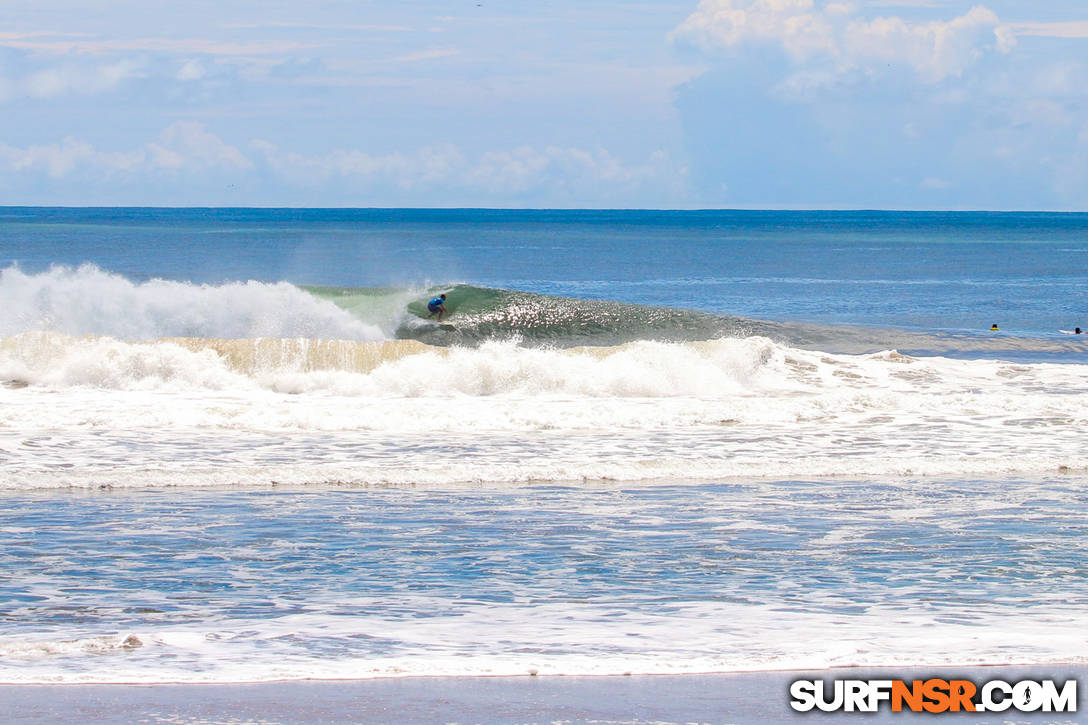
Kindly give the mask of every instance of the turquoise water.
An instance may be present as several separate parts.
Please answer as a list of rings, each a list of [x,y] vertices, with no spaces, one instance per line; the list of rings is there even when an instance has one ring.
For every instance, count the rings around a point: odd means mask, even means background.
[[[557,211],[8,209],[0,211],[0,666],[0,682],[216,682],[421,675],[684,673],[808,667],[1079,662],[1088,650],[1085,615],[1088,387],[1087,341],[1057,330],[1088,326],[1084,293],[1088,216],[1064,214],[753,212],[561,212]],[[447,291],[451,330],[421,318],[424,300]]]

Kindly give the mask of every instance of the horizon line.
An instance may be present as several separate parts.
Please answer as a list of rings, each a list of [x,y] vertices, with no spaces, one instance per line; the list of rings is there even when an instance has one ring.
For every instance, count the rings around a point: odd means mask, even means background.
[[[882,213],[972,213],[1017,214],[1045,213],[1050,214],[1088,214],[1088,210],[1044,208],[1036,209],[936,208],[850,207],[805,206],[663,207],[499,207],[477,206],[358,206],[218,205],[197,204],[185,205],[128,204],[112,205],[78,204],[0,204],[0,210],[35,209],[101,210],[112,209],[179,210],[243,210],[266,211],[287,210],[320,211],[467,211],[490,212],[650,212],[701,213],[726,212],[799,212]]]

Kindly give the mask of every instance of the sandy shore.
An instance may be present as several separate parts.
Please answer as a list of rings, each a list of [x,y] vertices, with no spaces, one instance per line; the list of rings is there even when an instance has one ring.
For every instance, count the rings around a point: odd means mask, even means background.
[[[306,723],[594,723],[761,723],[832,721],[874,723],[930,722],[951,723],[1082,723],[1079,713],[1031,713],[915,715],[908,713],[853,714],[795,713],[789,707],[788,684],[797,678],[960,678],[980,682],[993,679],[1078,679],[1082,691],[1088,665],[1057,665],[910,669],[840,669],[828,671],[662,676],[596,677],[403,678],[353,681],[310,681],[249,684],[186,685],[0,685],[0,720],[4,723]]]

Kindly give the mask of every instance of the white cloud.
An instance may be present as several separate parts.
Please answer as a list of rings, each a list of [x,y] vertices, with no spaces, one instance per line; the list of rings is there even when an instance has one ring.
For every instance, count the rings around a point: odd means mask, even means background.
[[[113,63],[94,65],[63,65],[39,70],[14,83],[14,94],[23,94],[36,98],[48,98],[70,94],[78,94],[89,95],[114,90],[125,81],[141,76],[142,63],[132,60],[121,60]]]
[[[550,146],[539,150],[526,145],[512,150],[486,152],[467,173],[467,179],[474,187],[497,193],[505,189],[517,192],[527,192],[542,184],[560,184],[571,189],[591,187],[602,183],[617,189],[626,189],[652,183],[663,176],[670,162],[664,152],[654,152],[643,164],[627,165],[603,149],[589,151],[581,149]]]
[[[423,148],[410,155],[398,152],[376,155],[353,149],[339,150],[320,155],[308,155],[281,150],[272,144],[258,140],[250,145],[265,166],[290,183],[305,186],[317,186],[331,181],[380,182],[402,189],[411,189],[419,186],[451,179],[456,176],[455,170],[463,168],[467,162],[458,149],[449,145]]]
[[[816,9],[813,0],[700,0],[698,7],[672,34],[672,39],[683,39],[707,50],[735,46],[748,41],[779,41],[788,53],[799,59],[822,53],[835,54],[834,28],[826,15]]]
[[[253,163],[235,147],[225,143],[218,137],[208,131],[202,124],[195,122],[175,122],[162,133],[158,142],[149,144],[148,149],[163,159],[170,159],[169,166],[175,168],[186,168],[194,170],[212,169],[235,170],[247,170],[253,167]]]
[[[0,143],[0,171],[42,173],[53,179],[69,178],[77,175],[95,177],[140,176],[152,178],[162,174],[184,171],[198,174],[210,171],[238,172],[252,169],[252,163],[237,150],[206,130],[200,123],[178,122],[165,129],[156,141],[133,150],[116,152],[99,151],[85,142],[69,136],[59,143],[32,146],[21,148]]]
[[[989,33],[1001,50],[1008,51],[1009,34],[996,32],[1001,29],[997,15],[985,8],[977,5],[964,15],[947,22],[910,23],[898,17],[880,18],[868,22],[856,20],[847,25],[842,38],[842,46],[846,56],[858,64],[869,64],[875,62],[905,62],[915,69],[924,79],[935,82],[950,76],[957,76],[982,53]]]
[[[54,180],[68,176],[80,168],[92,169],[99,173],[110,174],[131,170],[141,166],[145,155],[140,151],[113,153],[98,151],[83,141],[69,137],[58,143],[19,148],[0,143],[0,169],[15,172],[29,172],[44,173]]]
[[[190,186],[225,178],[236,181],[261,179],[282,189],[362,194],[368,199],[430,198],[428,194],[485,204],[529,198],[576,206],[641,197],[660,200],[662,206],[681,196],[686,184],[686,171],[661,151],[631,164],[602,149],[591,150],[553,146],[538,148],[524,146],[469,155],[449,143],[411,151],[376,154],[357,149],[343,149],[323,154],[306,154],[282,150],[260,139],[247,145],[245,152],[219,138],[200,123],[185,121],[172,124],[153,141],[127,151],[102,151],[71,136],[58,143],[19,148],[0,143],[0,176],[8,183],[19,184],[20,175],[39,175],[55,180],[94,180],[100,189],[112,182],[176,188],[182,199]]]
[[[376,155],[357,150],[341,150],[316,156],[281,151],[267,142],[258,141],[250,145],[261,159],[278,177],[296,184],[314,186],[331,182],[368,186],[388,186],[407,191],[438,189],[466,191],[492,198],[508,197],[533,192],[559,191],[566,194],[620,195],[648,187],[678,191],[683,182],[684,170],[677,168],[664,152],[655,152],[643,163],[627,164],[605,151],[551,146],[539,149],[528,146],[485,152],[475,157],[468,156],[454,145],[443,145],[424,148],[408,154],[398,152]]]
[[[1016,44],[1013,32],[989,9],[979,5],[953,20],[920,23],[893,16],[868,20],[859,16],[856,6],[834,1],[820,6],[812,0],[701,0],[697,8],[671,35],[674,42],[687,42],[707,51],[726,50],[753,43],[778,44],[797,63],[818,62],[840,73],[856,70],[875,72],[888,64],[909,66],[924,81],[937,82],[951,76],[958,76],[983,53],[989,50],[1008,52]]]
[[[197,60],[193,59],[186,62],[182,66],[178,71],[176,75],[177,79],[183,81],[193,81],[202,79],[205,76],[206,72],[202,64]]]

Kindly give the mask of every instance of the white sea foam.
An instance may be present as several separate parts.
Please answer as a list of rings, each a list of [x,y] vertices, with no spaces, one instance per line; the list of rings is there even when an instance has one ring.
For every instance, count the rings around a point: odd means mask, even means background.
[[[446,487],[443,491],[391,490],[117,492],[90,496],[52,495],[0,496],[17,545],[0,549],[0,564],[18,576],[0,632],[0,682],[215,682],[429,675],[601,675],[874,666],[1081,662],[1088,643],[1082,554],[1086,476],[999,484],[993,480],[795,481],[784,480],[635,486]]]
[[[143,642],[134,635],[105,635],[101,636],[67,640],[51,640],[37,639],[22,641],[8,641],[0,644],[0,658],[12,660],[31,661],[47,658],[80,655],[109,654],[133,649],[143,646]]]
[[[78,335],[103,335],[125,340],[153,340],[165,337],[303,337],[360,340],[375,340],[387,337],[377,326],[365,324],[330,302],[322,301],[288,283],[232,282],[219,285],[203,285],[155,279],[140,284],[90,265],[74,269],[59,266],[41,274],[29,275],[13,267],[0,270],[0,307],[6,312],[0,320],[0,336],[42,330]]]
[[[167,390],[188,389],[260,388],[286,393],[327,393],[350,396],[428,397],[560,394],[593,397],[667,397],[688,396],[722,398],[791,383],[777,372],[784,364],[784,350],[763,338],[684,344],[641,342],[616,347],[563,350],[522,348],[514,342],[491,342],[476,348],[433,348],[409,340],[372,344],[317,340],[264,338],[239,340],[194,338],[163,340],[150,344],[128,343],[109,338],[77,338],[51,333],[25,333],[0,340],[0,378],[54,387],[89,386],[112,390],[150,389],[158,385]]]
[[[759,337],[692,343],[637,342],[611,348],[533,349],[496,341],[477,348],[435,348],[411,341],[363,343],[287,339],[241,340],[182,339],[143,343],[27,332],[0,340],[0,380],[19,381],[0,389],[0,448],[5,452],[3,487],[256,484],[325,482],[402,483],[746,476],[931,475],[992,475],[1088,468],[1082,441],[1088,418],[1088,370],[1085,366],[912,358],[892,352],[853,356],[796,350]]]
[[[873,667],[1084,662],[1083,612],[1059,608],[1016,616],[1016,628],[1008,628],[1005,607],[963,615],[871,604],[864,613],[798,611],[756,604],[673,602],[659,614],[612,604],[509,605],[462,603],[456,613],[400,618],[369,615],[366,600],[344,604],[351,616],[288,615],[274,619],[230,621],[229,627],[147,627],[137,635],[114,635],[74,641],[0,639],[0,681],[7,683],[51,683],[250,682],[292,679],[356,679],[411,676],[464,676],[673,674],[773,670],[799,670],[851,666]],[[371,638],[400,643],[397,653],[366,651]],[[336,657],[319,657],[321,642],[339,649]],[[404,601],[404,606],[426,612],[423,602]],[[341,651],[355,644],[358,654]]]

